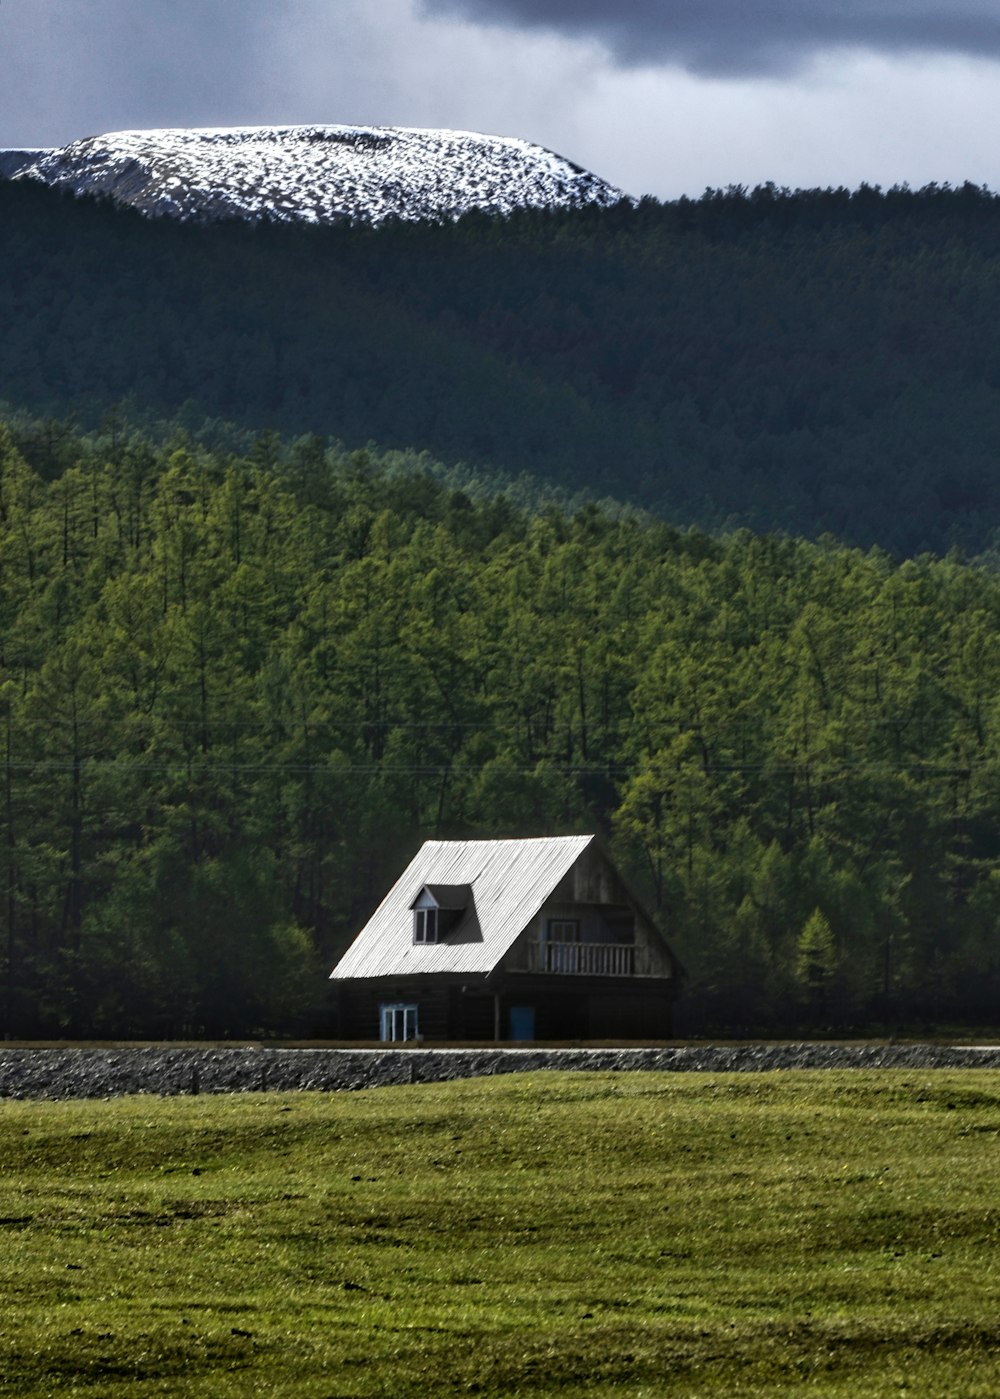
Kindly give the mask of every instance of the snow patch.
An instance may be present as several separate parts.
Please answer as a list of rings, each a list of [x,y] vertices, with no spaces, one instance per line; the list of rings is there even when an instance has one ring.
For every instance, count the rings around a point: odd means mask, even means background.
[[[183,220],[239,218],[249,221],[333,223],[343,221],[377,224],[389,219],[447,221],[474,210],[503,215],[520,208],[576,208],[588,205],[609,206],[626,198],[622,191],[552,152],[521,139],[439,129],[324,125],[127,131],[86,138],[55,151],[0,153],[0,163],[4,155],[29,156],[9,172],[17,179],[35,179],[81,194],[102,194],[150,215],[167,215]]]

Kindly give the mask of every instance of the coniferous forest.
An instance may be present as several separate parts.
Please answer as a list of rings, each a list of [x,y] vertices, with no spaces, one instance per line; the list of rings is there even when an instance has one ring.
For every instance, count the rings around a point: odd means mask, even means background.
[[[0,1032],[10,1036],[322,1035],[330,1030],[325,974],[422,838],[599,831],[664,927],[688,970],[677,1028],[689,1033],[948,1026],[994,1022],[1000,983],[1000,582],[996,570],[1000,508],[1000,200],[982,189],[709,192],[702,200],[377,229],[175,225],[23,183],[0,186],[0,900]]]
[[[18,1035],[134,1036],[325,1032],[324,978],[334,958],[422,837],[600,830],[674,942],[689,972],[679,1023],[684,1031],[950,1025],[991,1019],[1000,989],[1000,580],[990,568],[929,556],[899,561],[884,551],[738,531],[716,536],[620,510],[528,508],[399,467],[391,456],[263,435],[245,452],[207,447],[179,430],[157,442],[115,417],[90,436],[21,416],[0,430],[0,906],[4,1033]]]
[[[1000,507],[996,456],[1000,430],[1000,199],[973,186],[919,190],[715,191],[698,200],[512,217],[471,216],[454,225],[365,228],[176,224],[24,183],[0,180],[0,402],[60,417],[69,409],[94,428],[109,404],[129,397],[143,413],[229,419],[247,427],[422,451],[480,472],[525,473],[569,491],[628,500],[676,523],[716,530],[740,527],[885,547],[898,557],[956,547],[975,555],[992,548]]]

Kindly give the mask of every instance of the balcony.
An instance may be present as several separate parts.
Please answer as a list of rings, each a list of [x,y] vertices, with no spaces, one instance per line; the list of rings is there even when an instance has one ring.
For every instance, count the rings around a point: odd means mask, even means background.
[[[593,976],[628,977],[636,975],[636,946],[617,943],[575,943],[541,942],[529,946],[528,970],[536,973]]]

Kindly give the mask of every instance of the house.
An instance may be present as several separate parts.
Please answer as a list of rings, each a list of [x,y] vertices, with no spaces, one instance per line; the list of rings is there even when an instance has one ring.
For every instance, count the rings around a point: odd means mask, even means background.
[[[671,1013],[680,966],[653,921],[623,881],[596,836],[584,836],[426,842],[330,974],[338,993],[339,1037],[354,1040],[411,1041],[662,1039],[671,1035]]]

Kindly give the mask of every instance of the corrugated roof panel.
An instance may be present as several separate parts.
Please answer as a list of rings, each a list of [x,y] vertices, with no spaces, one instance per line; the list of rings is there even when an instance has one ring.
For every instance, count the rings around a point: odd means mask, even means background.
[[[594,838],[592,835],[512,840],[427,841],[331,973],[331,980],[433,973],[488,974],[499,962]],[[471,885],[471,907],[441,943],[414,945],[412,903],[424,885]]]

